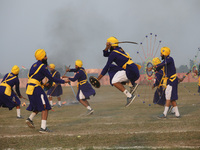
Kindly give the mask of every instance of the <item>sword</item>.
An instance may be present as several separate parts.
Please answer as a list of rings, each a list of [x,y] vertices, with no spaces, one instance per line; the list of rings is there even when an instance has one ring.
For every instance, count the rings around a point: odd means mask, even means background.
[[[135,44],[139,44],[137,42],[127,41],[122,41],[120,42],[113,43],[115,44],[126,43]]]

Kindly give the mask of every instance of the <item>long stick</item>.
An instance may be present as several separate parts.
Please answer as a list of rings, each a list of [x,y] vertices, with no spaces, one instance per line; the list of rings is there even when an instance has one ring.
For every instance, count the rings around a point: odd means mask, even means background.
[[[51,96],[57,87],[59,85],[56,84],[54,88],[50,94],[50,96]]]
[[[76,95],[74,90],[73,87],[72,88],[70,81],[69,84],[75,97],[76,100]]]

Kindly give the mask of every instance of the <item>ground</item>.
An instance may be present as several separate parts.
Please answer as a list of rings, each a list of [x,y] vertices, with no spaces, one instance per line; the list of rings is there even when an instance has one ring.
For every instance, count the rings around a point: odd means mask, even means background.
[[[168,119],[160,120],[156,117],[163,112],[163,107],[156,105],[152,103],[153,95],[153,90],[148,85],[140,85],[137,91],[137,97],[133,104],[126,108],[124,106],[126,102],[125,95],[113,87],[109,86],[103,86],[99,89],[96,89],[96,96],[91,98],[90,103],[95,111],[93,115],[89,116],[85,116],[86,109],[81,104],[70,105],[59,108],[57,106],[52,109],[55,111],[50,111],[47,125],[53,132],[49,134],[39,134],[41,114],[40,114],[34,118],[35,129],[31,129],[25,124],[25,120],[31,113],[25,110],[27,106],[21,108],[22,115],[25,119],[20,120],[16,119],[16,111],[15,107],[12,111],[4,108],[0,108],[0,149],[40,149],[44,150],[49,149],[200,149],[200,97],[197,91],[197,83],[181,83],[179,86],[179,96],[178,105],[182,117],[180,119],[176,119],[173,115],[168,115]],[[68,102],[73,99],[75,99],[70,87],[64,87],[64,95],[62,96],[62,100]],[[25,97],[25,89],[21,89],[22,93]]]

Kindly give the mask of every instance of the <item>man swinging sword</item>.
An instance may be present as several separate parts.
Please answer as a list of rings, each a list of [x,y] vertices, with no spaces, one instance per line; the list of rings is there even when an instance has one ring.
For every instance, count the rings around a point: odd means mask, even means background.
[[[131,58],[122,48],[118,46],[118,41],[115,37],[111,37],[107,39],[106,47],[104,51],[104,56],[106,55],[108,58],[108,60],[100,75],[98,76],[98,80],[100,80],[108,71],[110,67],[113,62],[118,66],[122,68],[122,70],[117,71],[113,77],[111,83],[119,90],[124,93],[127,97],[127,102],[125,106],[126,107],[127,107],[133,102],[136,97],[133,93],[134,93],[138,86],[138,84],[134,82],[140,78],[139,70],[141,67],[133,62]],[[131,93],[123,86],[122,82],[127,82],[129,79],[134,87]],[[110,50],[110,52],[107,51]]]

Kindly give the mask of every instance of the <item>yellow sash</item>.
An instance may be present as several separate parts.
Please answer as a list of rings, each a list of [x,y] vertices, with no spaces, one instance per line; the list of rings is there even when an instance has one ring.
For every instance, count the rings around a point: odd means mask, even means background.
[[[199,81],[198,86],[200,86],[200,78],[199,76],[198,81]]]
[[[53,78],[57,72],[58,71],[55,71],[52,76]],[[55,82],[54,83],[53,81],[52,86],[55,86]]]
[[[177,78],[177,74],[173,74],[175,75],[170,76],[169,80],[172,82]]]
[[[162,70],[163,71],[163,75],[159,84],[158,87],[162,86],[165,90],[167,82],[167,78],[165,77],[164,66]]]
[[[170,78],[166,77],[165,78],[164,68],[163,70],[163,76],[160,82],[159,87],[161,86],[165,89],[167,85],[167,81],[168,79],[172,82],[177,78],[177,74],[175,74],[169,77]]]
[[[15,76],[9,79],[7,79],[10,75],[10,73],[9,73],[6,78],[0,85],[1,86],[7,87],[6,88],[4,92],[4,94],[8,95],[6,96],[11,96],[11,94],[12,90],[10,85],[6,83],[11,80],[12,80],[18,76]]]
[[[121,67],[124,69],[126,69],[126,66],[134,63],[131,59],[132,58],[128,55],[127,55],[115,50],[112,50],[115,52],[122,55],[127,58],[130,59]],[[141,69],[141,66],[135,63],[139,70]]]
[[[78,82],[77,84],[77,88],[80,86],[78,85],[82,85],[86,83],[87,81],[87,74],[85,70],[81,69],[79,70],[81,70],[85,73],[86,77],[86,79]]]
[[[29,77],[29,76],[28,74],[29,79],[28,80],[28,84],[26,92],[27,95],[33,95],[33,94],[35,87],[40,86],[42,87],[41,82],[37,80],[32,78],[35,74],[37,74],[41,68],[44,64],[41,64],[35,72],[34,74]],[[29,85],[30,83],[34,84],[36,85]]]

